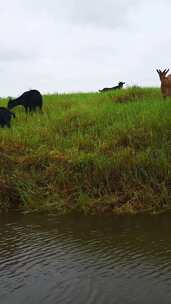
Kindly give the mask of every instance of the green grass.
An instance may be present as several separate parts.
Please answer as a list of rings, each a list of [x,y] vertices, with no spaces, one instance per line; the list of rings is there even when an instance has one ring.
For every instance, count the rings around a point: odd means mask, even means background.
[[[63,213],[74,211],[78,211],[86,213],[119,213],[156,212],[171,209],[171,100],[162,100],[159,89],[145,88],[130,88],[111,93],[92,93],[53,95],[44,96],[44,114],[25,115],[23,107],[14,108],[16,119],[12,121],[12,129],[0,129],[0,210],[6,210],[17,207],[23,210],[53,210]],[[7,100],[3,100],[0,105],[6,105]]]

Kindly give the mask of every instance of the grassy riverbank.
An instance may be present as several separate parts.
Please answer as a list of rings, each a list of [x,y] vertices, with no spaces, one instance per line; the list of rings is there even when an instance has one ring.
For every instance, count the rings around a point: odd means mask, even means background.
[[[124,212],[159,211],[171,208],[171,100],[162,101],[159,89],[147,89],[134,88],[121,90],[117,92],[101,94],[97,93],[53,95],[44,96],[44,114],[25,115],[24,109],[19,107],[15,109],[16,118],[12,123],[12,129],[0,129],[0,210],[17,207],[23,210],[55,210],[63,213],[75,210],[83,212],[97,213],[112,212],[122,213]],[[3,100],[0,105],[6,105],[7,101]]]

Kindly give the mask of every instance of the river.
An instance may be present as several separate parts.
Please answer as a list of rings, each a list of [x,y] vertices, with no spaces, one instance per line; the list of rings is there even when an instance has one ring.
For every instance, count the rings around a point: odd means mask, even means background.
[[[11,213],[4,215],[0,215],[0,304],[109,304],[152,304],[171,304],[171,214],[167,214],[151,216],[147,215],[131,216],[82,216],[78,215],[70,216],[57,216],[53,214],[39,215],[25,215],[18,213]]]

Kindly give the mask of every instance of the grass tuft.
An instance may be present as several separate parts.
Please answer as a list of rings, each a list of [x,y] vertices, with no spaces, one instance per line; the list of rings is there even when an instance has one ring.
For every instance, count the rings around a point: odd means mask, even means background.
[[[124,213],[157,212],[171,208],[171,100],[162,100],[159,89],[134,87],[113,92],[101,93],[49,95],[44,96],[44,114],[37,113],[27,116],[21,106],[15,109],[16,119],[12,121],[12,129],[0,129],[0,211],[7,210],[13,208],[18,208],[22,210],[52,210],[62,213],[70,212],[75,210],[87,213]],[[0,103],[5,106],[8,100],[4,100]]]

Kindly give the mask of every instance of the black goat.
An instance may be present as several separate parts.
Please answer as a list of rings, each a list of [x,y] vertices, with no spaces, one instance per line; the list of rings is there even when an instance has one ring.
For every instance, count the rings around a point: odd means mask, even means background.
[[[3,127],[7,126],[9,129],[11,126],[11,121],[12,115],[15,119],[15,114],[7,109],[8,108],[2,107],[0,107],[0,126]]]
[[[14,108],[15,107],[20,105],[24,107],[27,114],[28,110],[30,112],[36,111],[37,108],[39,108],[39,110],[42,110],[43,100],[42,96],[39,91],[35,90],[32,90],[24,92],[20,97],[19,97],[15,99],[11,99],[10,97],[8,104],[8,108],[9,110]]]
[[[98,91],[100,92],[104,92],[114,90],[121,89],[125,83],[126,82],[119,82],[118,85],[110,88],[104,88],[101,90]]]

